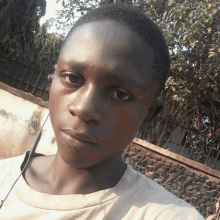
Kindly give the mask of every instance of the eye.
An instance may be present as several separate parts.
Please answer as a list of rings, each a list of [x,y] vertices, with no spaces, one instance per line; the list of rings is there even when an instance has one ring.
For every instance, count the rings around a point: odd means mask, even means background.
[[[119,90],[114,90],[116,91],[112,91],[110,92],[111,94],[112,95],[118,99],[124,101],[132,100],[132,98],[124,92]]]
[[[83,84],[83,81],[82,76],[81,78],[78,74],[74,73],[65,73],[67,72],[61,74],[61,76],[65,81],[71,84]]]

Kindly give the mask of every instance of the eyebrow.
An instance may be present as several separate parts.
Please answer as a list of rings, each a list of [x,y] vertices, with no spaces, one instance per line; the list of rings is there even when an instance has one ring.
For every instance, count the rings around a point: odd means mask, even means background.
[[[127,78],[129,77],[120,76],[120,74],[116,74],[113,72],[112,74],[108,74],[107,77],[110,79],[108,80],[113,79],[115,81],[117,81],[121,83],[125,83],[123,84],[128,85],[132,87],[137,87],[138,85],[138,88],[142,89],[140,90],[144,89],[144,84],[137,81],[138,80]],[[145,89],[146,91],[146,88]]]
[[[84,64],[77,62],[69,61],[65,61],[61,59],[58,63],[60,63],[61,62],[63,66],[64,64],[64,68],[69,67],[73,68],[73,67],[78,69],[85,70],[86,68],[86,64]]]

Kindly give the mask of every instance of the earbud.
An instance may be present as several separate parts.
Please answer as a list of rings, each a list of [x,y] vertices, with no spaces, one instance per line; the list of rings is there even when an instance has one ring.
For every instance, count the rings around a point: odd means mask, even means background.
[[[48,75],[48,82],[51,83],[52,83],[53,77],[54,77],[54,73],[52,73]],[[58,64],[54,65],[54,70],[56,70],[57,66],[57,65]]]
[[[52,82],[54,75],[55,74],[50,74],[49,73],[48,78],[49,83],[53,83]]]

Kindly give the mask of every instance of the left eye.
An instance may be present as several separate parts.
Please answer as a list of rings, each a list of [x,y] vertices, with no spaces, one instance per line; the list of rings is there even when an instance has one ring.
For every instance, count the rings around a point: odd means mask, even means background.
[[[123,92],[121,91],[115,90],[117,91],[112,91],[111,94],[116,97],[116,98],[121,100],[124,101],[131,100],[131,98]]]

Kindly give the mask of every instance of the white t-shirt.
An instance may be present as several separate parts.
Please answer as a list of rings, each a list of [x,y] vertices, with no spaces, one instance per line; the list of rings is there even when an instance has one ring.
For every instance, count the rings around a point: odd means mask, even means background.
[[[127,168],[122,177],[115,187],[84,195],[80,194],[64,195],[53,195],[39,192],[34,190],[27,184],[22,175],[17,182],[0,210],[0,220],[10,220],[14,219],[19,220],[73,220],[102,220],[106,219],[113,220],[196,220],[205,220],[194,207],[170,193],[154,181],[144,176],[140,173],[132,169],[130,165],[127,165]],[[17,157],[0,160],[0,199],[3,200],[14,182],[21,172],[21,164],[23,163],[26,154]]]

